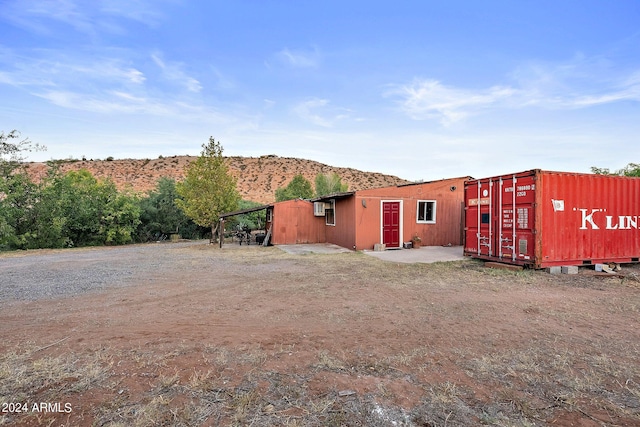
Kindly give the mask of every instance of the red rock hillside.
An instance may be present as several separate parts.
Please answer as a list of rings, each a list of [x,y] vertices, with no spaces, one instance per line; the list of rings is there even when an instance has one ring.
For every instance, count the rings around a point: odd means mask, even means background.
[[[272,203],[275,199],[275,189],[286,186],[295,175],[301,174],[313,184],[317,173],[336,173],[342,178],[342,182],[348,184],[350,190],[359,190],[407,183],[407,181],[394,176],[371,172],[365,172],[350,168],[333,167],[310,160],[269,155],[258,157],[227,157],[230,172],[237,178],[238,189],[243,199],[263,203]],[[136,192],[145,193],[155,188],[157,180],[162,177],[170,177],[178,181],[183,179],[185,166],[198,157],[190,156],[174,156],[155,159],[85,160],[70,160],[58,161],[63,173],[72,170],[87,169],[98,179],[111,178],[120,190],[129,188]],[[43,163],[26,163],[27,171],[36,182],[46,175],[47,166]]]

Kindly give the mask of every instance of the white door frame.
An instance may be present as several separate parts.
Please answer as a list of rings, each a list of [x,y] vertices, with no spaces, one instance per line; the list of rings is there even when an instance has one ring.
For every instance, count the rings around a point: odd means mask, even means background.
[[[392,203],[399,202],[399,216],[400,214],[399,223],[399,247],[393,247],[393,249],[402,248],[403,240],[403,199],[392,199],[386,200],[381,200],[380,205],[380,241],[382,244],[384,240],[383,231],[384,224],[383,207],[384,203]]]

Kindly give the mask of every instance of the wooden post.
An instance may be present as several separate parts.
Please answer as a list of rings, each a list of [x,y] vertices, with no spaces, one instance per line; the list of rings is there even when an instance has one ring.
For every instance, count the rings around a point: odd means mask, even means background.
[[[222,218],[220,219],[219,230],[219,246],[221,249],[223,245],[224,235],[224,218]]]

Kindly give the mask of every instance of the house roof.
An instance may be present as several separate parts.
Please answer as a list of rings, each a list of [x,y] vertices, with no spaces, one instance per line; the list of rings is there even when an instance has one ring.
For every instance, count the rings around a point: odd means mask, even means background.
[[[462,180],[466,180],[473,179],[472,177],[468,176],[463,176],[461,177],[449,178],[439,179],[441,180],[425,181],[419,181],[402,184],[397,185],[397,187],[403,187],[415,185],[429,184],[433,183],[449,181]]]
[[[316,198],[310,199],[308,200],[311,202],[321,201],[325,200],[334,199],[340,199],[349,197],[355,194],[355,190],[350,192],[343,192],[333,193],[328,195],[324,195]]]
[[[450,181],[467,180],[472,178],[468,176],[463,177],[451,178],[447,178],[439,180],[427,181],[413,182],[405,184],[401,184],[387,187],[374,188],[366,190],[359,190],[355,191],[343,192],[334,193],[311,199],[309,199],[310,202],[330,200],[331,199],[342,199],[350,197],[361,191],[375,190],[380,189],[397,187],[396,188],[418,185],[430,184],[434,183]]]

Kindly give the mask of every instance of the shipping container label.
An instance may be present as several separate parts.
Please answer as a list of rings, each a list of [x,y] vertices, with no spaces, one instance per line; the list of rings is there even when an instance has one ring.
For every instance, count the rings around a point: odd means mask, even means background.
[[[555,212],[564,211],[564,200],[559,200],[551,199],[554,211]]]
[[[518,227],[521,229],[528,229],[529,227],[529,209],[527,208],[518,208],[517,211],[517,219]]]
[[[512,209],[505,209],[501,212],[503,213],[503,217],[502,221],[504,229],[505,228],[511,228],[513,223],[512,215],[513,211]]]
[[[599,208],[595,209],[581,208],[575,208],[572,210],[581,212],[581,223],[580,230],[585,230],[589,229],[596,230],[603,228],[607,230],[625,230],[638,229],[638,215],[607,215],[607,209]]]
[[[518,229],[529,229],[529,209],[525,207],[526,208],[516,208],[516,224]],[[504,209],[502,212],[502,222],[503,228],[508,229],[513,228],[514,219],[513,218],[513,209]]]
[[[469,199],[468,201],[468,206],[489,205],[490,203],[490,199],[488,198],[482,198],[478,200],[477,198],[473,199]]]
[[[516,197],[526,197],[527,195],[527,191],[535,191],[535,184],[528,184],[524,185],[517,185],[515,189],[516,193]],[[514,191],[514,187],[512,186],[510,187],[504,187],[504,193],[513,193]]]

